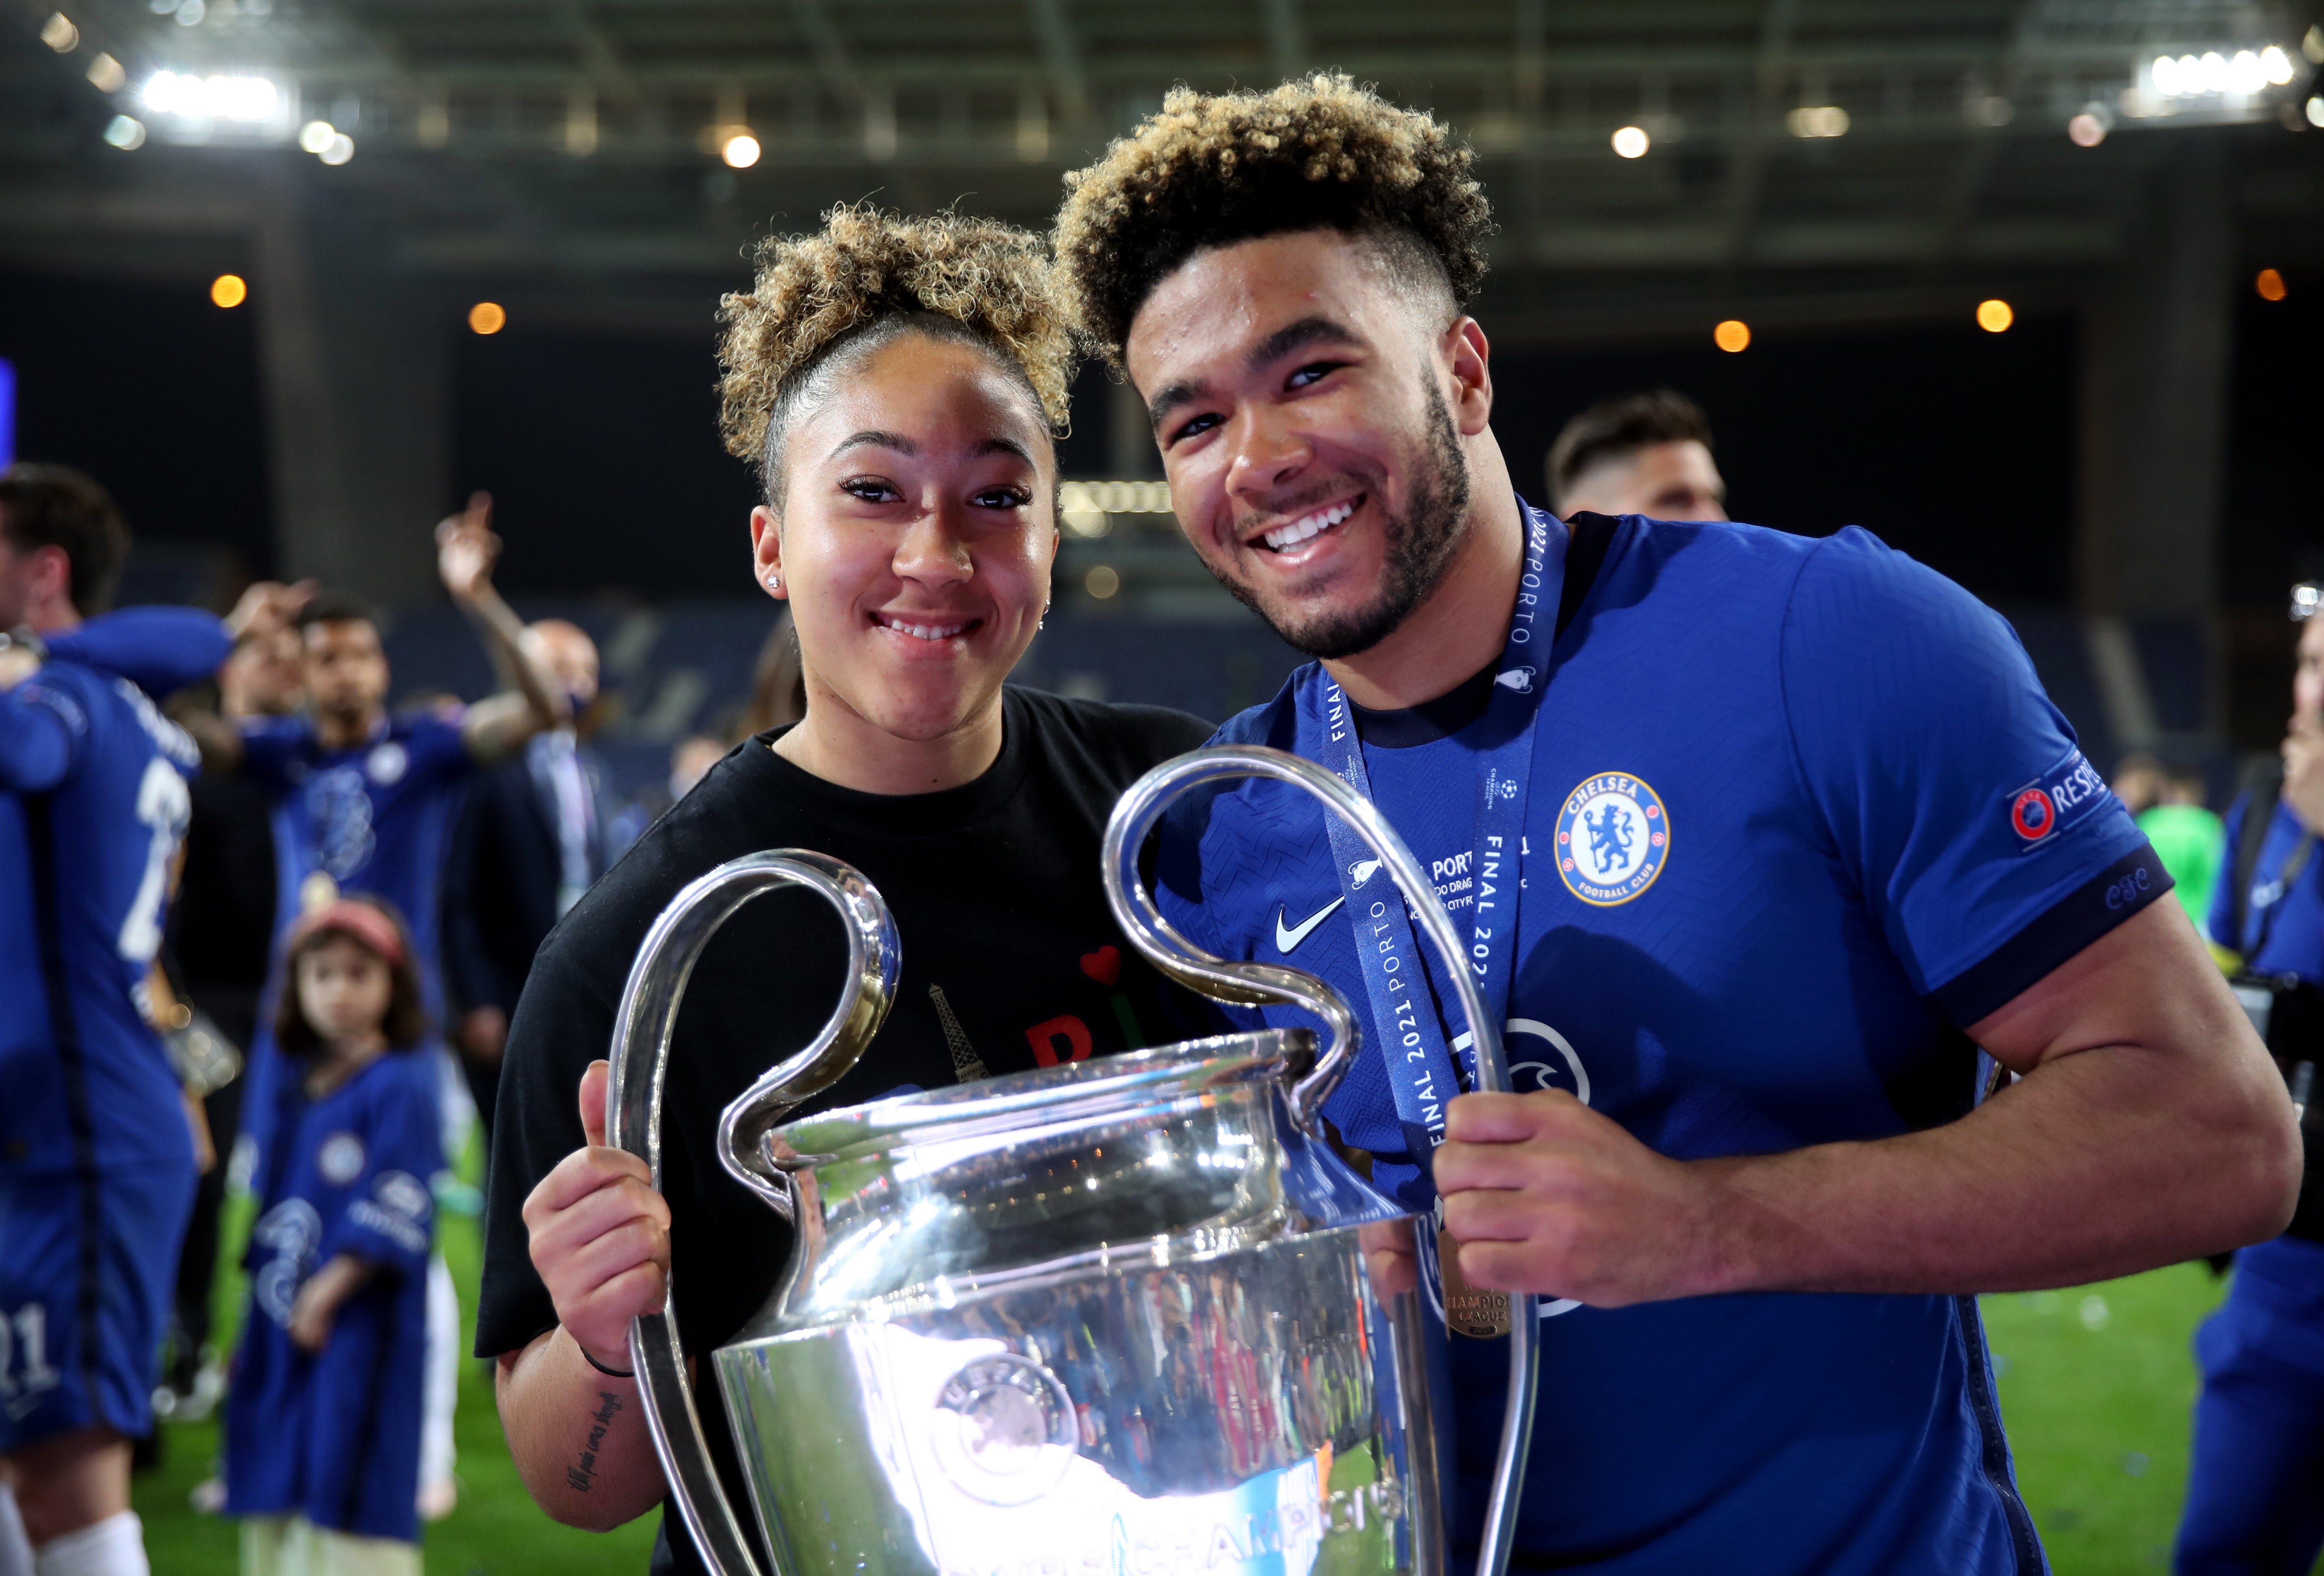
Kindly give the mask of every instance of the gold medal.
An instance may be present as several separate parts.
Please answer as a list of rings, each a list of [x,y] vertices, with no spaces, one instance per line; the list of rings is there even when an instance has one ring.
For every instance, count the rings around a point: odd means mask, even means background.
[[[1447,1327],[1455,1335],[1481,1340],[1505,1337],[1511,1329],[1510,1299],[1506,1292],[1477,1288],[1468,1284],[1460,1268],[1458,1256],[1459,1243],[1449,1231],[1440,1227],[1436,1238],[1437,1257]]]

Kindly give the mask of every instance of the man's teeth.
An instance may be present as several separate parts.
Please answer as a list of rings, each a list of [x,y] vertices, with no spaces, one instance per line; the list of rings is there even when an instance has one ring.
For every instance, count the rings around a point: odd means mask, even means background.
[[[969,627],[966,622],[941,625],[911,623],[885,618],[882,622],[885,627],[919,640],[932,641],[948,639],[962,633]]]
[[[1270,549],[1281,551],[1307,540],[1345,520],[1353,512],[1354,502],[1350,500],[1264,533],[1263,540]]]

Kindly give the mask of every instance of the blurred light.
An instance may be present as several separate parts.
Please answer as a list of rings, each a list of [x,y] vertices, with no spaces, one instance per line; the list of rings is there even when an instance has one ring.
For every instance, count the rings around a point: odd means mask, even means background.
[[[2324,128],[2324,96],[2312,96],[2305,103],[2305,115],[2310,124],[2319,128]]]
[[[298,134],[297,143],[303,151],[318,155],[326,152],[337,134],[336,129],[328,121],[312,120],[303,125]]]
[[[450,118],[448,104],[438,88],[421,106],[414,122],[414,135],[421,147],[439,151],[447,145],[450,134]]]
[[[2008,97],[1997,94],[1980,96],[1969,100],[1964,105],[1964,115],[1969,124],[1988,128],[1997,128],[2007,124],[2014,117],[2014,105]]]
[[[281,99],[276,86],[265,78],[217,76],[203,78],[160,70],[144,84],[141,97],[149,110],[191,118],[254,123],[267,121],[276,114]]]
[[[100,52],[92,60],[86,74],[88,80],[101,92],[109,94],[119,91],[126,83],[126,71],[120,62],[109,53]]]
[[[2176,96],[2179,90],[2180,77],[2177,62],[2170,56],[2157,56],[2152,63],[2149,73],[2151,84],[2156,93],[2167,97]]]
[[[69,53],[78,47],[79,41],[79,31],[70,20],[60,12],[51,14],[42,28],[39,35],[42,41],[58,53]]]
[[[2279,46],[2271,44],[2261,51],[2259,58],[2264,75],[2269,83],[2278,86],[2287,85],[2293,80],[2296,71],[2286,51]]]
[[[2255,292],[2264,300],[2272,302],[2281,301],[2286,298],[2288,291],[2284,280],[2279,271],[2273,268],[2265,268],[2258,272],[2255,281]]]
[[[2015,318],[2014,310],[2006,301],[1997,299],[1989,299],[1979,303],[1976,309],[1975,316],[1978,325],[1986,331],[1997,334],[2006,331],[2013,325]]]
[[[246,282],[242,277],[232,273],[225,273],[213,280],[209,293],[214,304],[222,309],[231,309],[240,306],[247,298],[248,291]]]
[[[147,138],[146,129],[141,121],[124,115],[117,115],[110,121],[102,134],[103,140],[112,146],[125,151],[133,151],[142,146]]]
[[[1849,117],[1845,109],[1836,106],[1802,106],[1791,110],[1785,119],[1792,135],[1803,139],[1835,138],[1845,135],[1849,126]]]
[[[1729,319],[1719,323],[1714,329],[1714,344],[1723,351],[1738,354],[1750,344],[1751,334],[1748,325],[1739,319]]]
[[[1613,133],[1611,139],[1612,150],[1619,156],[1626,159],[1636,159],[1644,155],[1651,146],[1650,137],[1643,128],[1634,125],[1625,125]]]
[[[2324,23],[2311,25],[2303,35],[2301,45],[2301,52],[2311,63],[2324,65]]]
[[[2067,125],[2069,138],[2079,147],[2094,148],[2101,144],[2107,136],[2108,128],[2104,117],[2091,110],[2087,109],[2070,118]]]
[[[488,336],[499,332],[506,325],[507,316],[505,310],[500,304],[491,301],[481,301],[472,307],[467,316],[468,326],[475,334]]]
[[[2304,622],[2314,616],[2324,603],[2324,588],[2313,582],[2302,582],[2292,586],[2289,617],[2295,622]]]
[[[2231,91],[2242,94],[2254,94],[2262,91],[2267,84],[2266,71],[2258,55],[2252,51],[2243,50],[2236,52],[2229,64],[2228,76]]]
[[[2231,88],[2231,72],[2227,60],[2217,51],[2207,51],[2198,61],[2199,78],[2201,91],[2205,93],[2224,93]]]
[[[189,27],[198,25],[205,19],[207,13],[205,0],[181,0],[175,11],[175,18],[180,25]]]
[[[1085,585],[1090,595],[1100,600],[1111,599],[1120,589],[1120,576],[1111,566],[1101,564],[1090,569],[1085,578]]]
[[[335,167],[345,165],[354,157],[355,145],[352,138],[344,133],[335,133],[328,145],[317,155],[322,163]]]
[[[753,166],[761,155],[761,144],[749,131],[735,133],[725,139],[721,150],[721,156],[728,166],[734,169],[744,169]]]

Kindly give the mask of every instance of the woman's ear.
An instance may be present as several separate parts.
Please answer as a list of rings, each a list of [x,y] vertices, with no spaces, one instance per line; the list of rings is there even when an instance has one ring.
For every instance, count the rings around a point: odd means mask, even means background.
[[[779,601],[788,598],[782,576],[780,522],[770,505],[762,503],[753,508],[751,517],[751,527],[754,571],[761,589]]]

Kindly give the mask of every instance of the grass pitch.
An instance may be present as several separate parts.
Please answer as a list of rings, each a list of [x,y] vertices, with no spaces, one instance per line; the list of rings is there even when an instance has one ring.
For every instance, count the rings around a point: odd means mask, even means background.
[[[1990,1296],[1982,1304],[2022,1489],[2059,1576],[2114,1576],[2167,1570],[2187,1472],[2190,1412],[2197,1387],[2190,1344],[2196,1325],[2218,1303],[2225,1289],[2202,1265],[2185,1265],[2073,1291]],[[518,1479],[500,1428],[484,1364],[464,1360],[456,1425],[459,1507],[424,1532],[424,1561],[431,1576],[565,1576],[576,1571],[644,1573],[656,1522],[650,1515],[610,1535],[591,1535],[554,1524],[534,1506]],[[233,1523],[192,1509],[189,1492],[213,1471],[218,1449],[216,1424],[166,1425],[162,1465],[138,1477],[134,1492],[157,1576],[235,1576],[238,1537]],[[478,1221],[444,1212],[439,1242],[461,1293],[465,1346],[472,1334],[482,1249]],[[220,1300],[239,1319],[240,1276],[221,1276]],[[226,1264],[239,1260],[241,1231],[228,1230]],[[247,1224],[246,1209],[229,1225]]]

